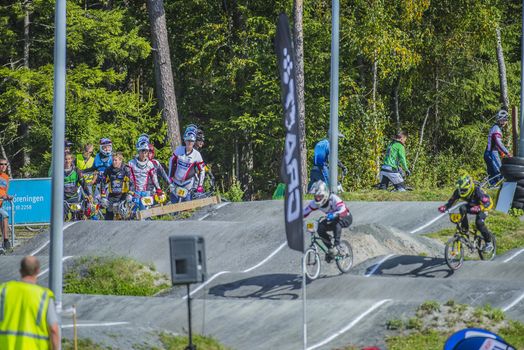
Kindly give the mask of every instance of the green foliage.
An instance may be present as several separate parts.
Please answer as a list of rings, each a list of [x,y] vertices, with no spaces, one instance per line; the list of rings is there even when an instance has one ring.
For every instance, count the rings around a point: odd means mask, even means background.
[[[243,200],[244,192],[241,187],[241,185],[239,181],[235,179],[233,179],[233,183],[230,187],[228,191],[222,193],[222,196],[228,200],[234,202],[239,202]]]
[[[125,257],[108,258],[98,257],[85,257],[76,261],[70,270],[64,276],[64,293],[91,294],[114,295],[147,296],[151,296],[165,289],[170,287],[167,277],[155,272],[152,268]]]
[[[386,1],[344,0],[341,4],[339,128],[347,136],[339,142],[339,155],[350,171],[343,184],[350,191],[368,190],[374,184],[388,139],[401,128],[408,130],[407,157],[414,171],[407,183],[418,189],[428,190],[451,185],[460,169],[466,170],[479,179],[484,177],[485,167],[482,157],[486,142],[486,133],[500,104],[498,68],[495,52],[495,28],[501,28],[505,53],[510,103],[515,103],[519,97],[520,49],[520,3],[495,1]],[[284,135],[279,80],[274,51],[275,22],[280,12],[292,13],[292,2],[279,0],[271,2],[235,1],[231,2],[164,0],[180,122],[182,126],[192,122],[203,126],[206,132],[205,161],[212,163],[218,183],[225,184],[226,190],[238,179],[245,198],[269,196],[278,180]],[[144,132],[149,134],[158,150],[157,156],[164,164],[172,152],[166,142],[167,130],[154,95],[155,82],[147,7],[141,2],[120,0],[89,3],[79,0],[70,0],[67,9],[67,105],[66,136],[74,142],[76,152],[86,142],[96,143],[101,137],[110,137],[127,158],[133,157],[136,137]],[[12,163],[16,176],[44,176],[49,168],[52,114],[54,21],[54,0],[25,1],[14,0],[0,6],[0,141]],[[306,131],[309,170],[314,143],[326,136],[329,121],[330,71],[330,5],[322,1],[305,2],[303,15]],[[24,37],[24,18],[27,10],[30,16],[29,37]],[[30,45],[26,65],[24,61],[24,41]]]
[[[422,314],[426,314],[440,311],[440,306],[438,302],[436,301],[426,301],[418,307],[417,311]]]
[[[174,336],[168,333],[163,332],[159,335],[162,345],[165,350],[182,350],[187,348],[189,341],[187,336]],[[207,350],[225,350],[230,349],[223,345],[213,338],[200,335],[193,335],[193,343],[198,349]]]
[[[98,344],[94,342],[90,339],[78,339],[77,343],[78,347],[78,349],[87,350],[109,350],[112,348]],[[75,349],[73,340],[62,338],[62,349],[65,350],[73,350]]]
[[[393,320],[388,320],[386,323],[386,328],[389,330],[402,330],[404,327],[404,321],[401,319],[391,319]]]

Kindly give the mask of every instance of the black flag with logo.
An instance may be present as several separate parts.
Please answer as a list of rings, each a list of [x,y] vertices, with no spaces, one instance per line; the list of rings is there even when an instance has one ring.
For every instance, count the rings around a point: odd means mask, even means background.
[[[279,14],[275,43],[279,71],[281,79],[282,98],[284,114],[284,125],[286,133],[285,140],[281,171],[281,176],[283,181],[286,185],[285,198],[285,223],[288,246],[293,249],[304,253],[302,201],[301,168],[300,155],[299,132],[297,109],[296,79],[295,75],[294,54],[289,27],[289,22],[286,14]]]

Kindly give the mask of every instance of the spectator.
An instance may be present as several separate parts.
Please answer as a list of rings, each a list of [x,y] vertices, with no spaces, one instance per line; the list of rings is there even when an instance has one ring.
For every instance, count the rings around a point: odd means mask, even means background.
[[[387,148],[384,161],[381,167],[380,175],[380,183],[378,187],[380,189],[386,190],[391,182],[395,188],[395,190],[401,192],[406,190],[403,176],[401,172],[403,168],[408,177],[411,173],[407,164],[405,150],[405,145],[407,138],[407,132],[401,130],[393,139]]]
[[[22,281],[10,281],[0,285],[0,309],[2,313],[0,319],[0,349],[11,350],[21,350],[30,349],[35,350],[44,349],[59,350],[59,333],[58,320],[55,308],[53,292],[47,288],[37,285],[37,277],[40,272],[40,264],[37,258],[33,256],[27,256],[22,259],[20,271]]]
[[[502,130],[506,125],[508,121],[508,112],[502,109],[496,114],[496,123],[489,129],[488,140],[485,152],[484,153],[484,160],[486,164],[490,185],[494,186],[503,178],[500,172],[501,164],[500,156],[503,155],[507,157],[511,157],[510,153],[504,145],[502,141]]]
[[[94,148],[93,144],[85,144],[83,148],[83,152],[76,155],[76,166],[79,170],[83,171],[86,169],[92,168],[94,164],[94,160],[93,153]],[[84,177],[87,184],[91,187],[95,181],[95,177],[94,172],[83,172]]]
[[[4,249],[10,249],[10,243],[8,237],[8,218],[9,216],[6,210],[2,208],[4,200],[12,200],[13,197],[8,195],[9,181],[9,176],[7,173],[8,161],[4,158],[0,158],[0,218],[3,222],[2,228],[3,246]]]
[[[329,187],[329,161],[330,145],[328,139],[321,139],[314,147],[313,166],[310,173],[310,179],[308,185],[308,191],[310,191],[314,183],[320,180],[324,182]],[[338,165],[342,170],[344,174],[347,174],[348,170],[339,159]],[[343,138],[345,136],[339,133],[339,138]]]

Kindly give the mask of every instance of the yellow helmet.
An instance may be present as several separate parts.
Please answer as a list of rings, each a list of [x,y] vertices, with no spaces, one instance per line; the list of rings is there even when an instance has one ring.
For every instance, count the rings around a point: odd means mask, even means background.
[[[471,176],[467,174],[463,174],[465,175],[460,176],[456,183],[456,187],[459,194],[461,198],[466,198],[472,194],[475,188],[475,185],[473,180]]]

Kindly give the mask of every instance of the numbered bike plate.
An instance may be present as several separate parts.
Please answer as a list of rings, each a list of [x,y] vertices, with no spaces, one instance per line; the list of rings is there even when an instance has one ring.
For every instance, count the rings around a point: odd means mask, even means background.
[[[307,225],[307,231],[310,232],[315,232],[315,223],[313,222],[308,222]]]
[[[154,201],[153,197],[149,196],[145,196],[141,198],[141,202],[143,206],[152,206],[154,202]]]
[[[74,203],[70,204],[70,209],[73,211],[77,211],[81,210],[81,205],[77,203]]]
[[[181,187],[177,187],[176,190],[176,196],[178,197],[185,198],[187,196],[188,192],[189,191],[185,188]]]

